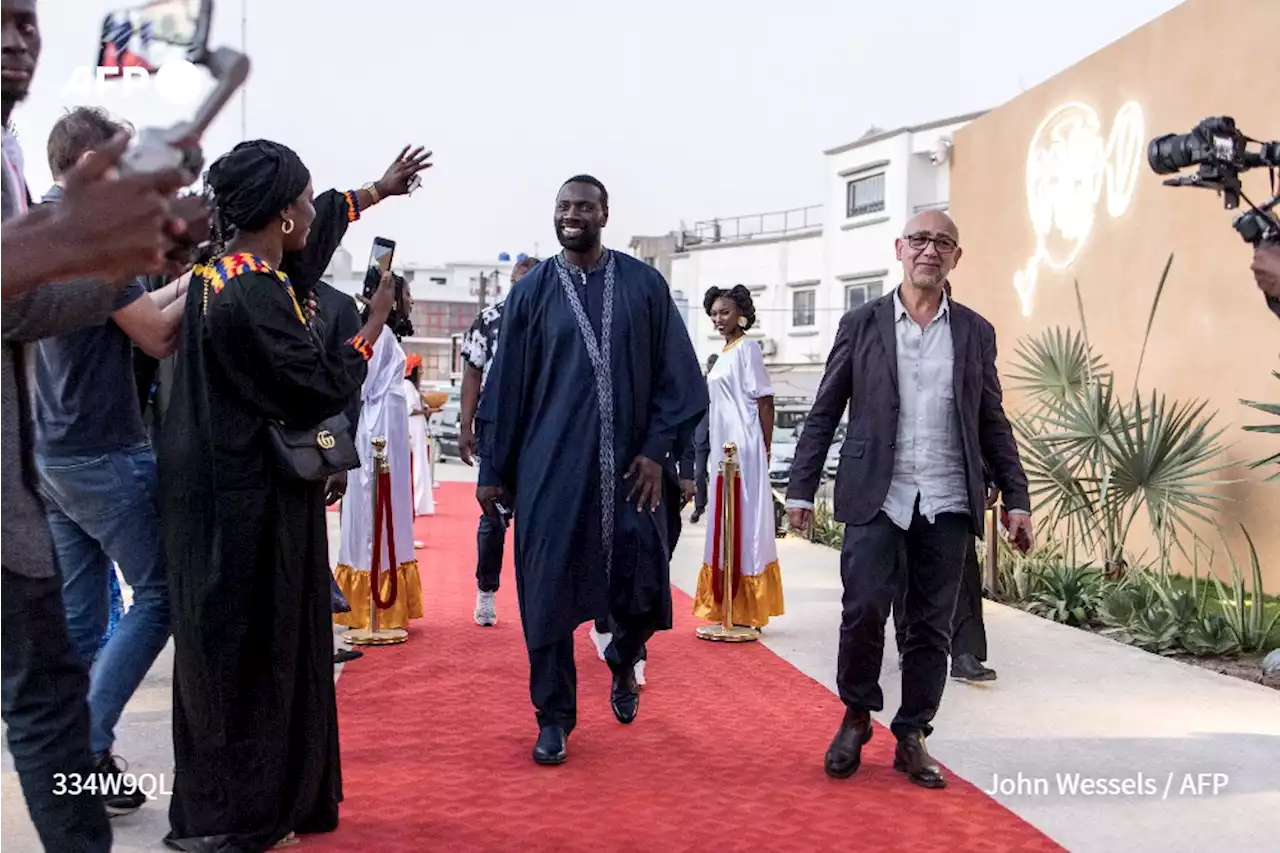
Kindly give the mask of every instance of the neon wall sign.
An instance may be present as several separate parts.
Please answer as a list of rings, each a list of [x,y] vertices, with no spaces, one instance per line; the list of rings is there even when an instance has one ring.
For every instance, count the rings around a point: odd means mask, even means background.
[[[1145,151],[1144,117],[1139,104],[1129,101],[1118,109],[1109,135],[1104,139],[1100,117],[1092,107],[1075,101],[1055,108],[1040,124],[1032,138],[1027,157],[1026,184],[1030,219],[1036,240],[1035,252],[1023,268],[1015,273],[1013,281],[1025,318],[1031,315],[1041,264],[1059,272],[1066,269],[1076,260],[1092,232],[1105,189],[1107,214],[1114,219],[1124,214],[1132,200]]]

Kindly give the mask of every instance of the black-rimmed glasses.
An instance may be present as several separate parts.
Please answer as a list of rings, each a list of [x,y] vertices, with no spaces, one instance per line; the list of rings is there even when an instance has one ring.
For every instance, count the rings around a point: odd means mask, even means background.
[[[931,241],[940,255],[952,255],[958,248],[957,241],[946,235],[936,235],[925,233],[917,233],[905,236],[908,246],[915,251],[924,251]]]

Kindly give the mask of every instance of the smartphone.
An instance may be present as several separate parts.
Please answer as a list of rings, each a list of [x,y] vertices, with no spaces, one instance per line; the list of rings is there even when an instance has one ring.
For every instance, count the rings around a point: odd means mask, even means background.
[[[505,506],[501,501],[495,501],[494,506],[498,514],[499,519],[504,529],[508,528],[512,515],[512,511]]]
[[[377,268],[379,279],[382,273],[390,271],[396,246],[395,241],[381,237],[376,237],[373,242],[368,267]]]
[[[1017,535],[1013,540],[1013,545],[1021,554],[1025,555],[1029,554],[1031,549],[1030,542],[1025,530],[1020,529]],[[1009,515],[1006,509],[1002,506],[1000,510],[1000,522],[1006,534],[1010,530]]]
[[[366,300],[370,300],[378,287],[383,273],[391,270],[396,245],[395,241],[380,237],[376,237],[373,242],[364,278],[363,295]]]

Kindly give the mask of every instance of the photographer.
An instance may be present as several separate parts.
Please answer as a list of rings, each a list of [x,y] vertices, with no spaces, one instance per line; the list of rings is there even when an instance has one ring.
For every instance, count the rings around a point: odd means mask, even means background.
[[[1148,166],[1158,175],[1175,175],[1183,169],[1196,166],[1196,172],[1164,180],[1164,186],[1211,189],[1221,196],[1226,210],[1236,209],[1243,199],[1250,208],[1237,216],[1231,225],[1241,237],[1255,248],[1252,268],[1257,286],[1263,291],[1268,306],[1280,318],[1280,224],[1275,215],[1280,195],[1275,195],[1256,205],[1244,194],[1241,174],[1256,168],[1269,168],[1271,177],[1270,186],[1275,187],[1276,169],[1280,167],[1280,141],[1262,141],[1247,136],[1238,129],[1234,118],[1226,115],[1204,118],[1187,134],[1164,134],[1148,142]]]
[[[1253,272],[1256,283],[1265,296],[1267,304],[1276,315],[1280,318],[1280,245],[1264,245],[1258,247],[1255,251],[1251,268]]]
[[[148,293],[145,276],[131,280],[117,296],[108,320],[40,341],[35,347],[36,431],[37,466],[63,585],[63,597],[72,645],[92,669],[89,695],[95,770],[103,778],[121,778],[123,772],[111,754],[115,727],[124,707],[167,642],[169,634],[168,582],[161,537],[155,458],[138,404],[133,361],[134,344],[153,357],[165,357],[175,349],[188,277]],[[48,140],[49,166],[56,183],[44,196],[44,204],[62,204],[69,170],[98,156],[92,150],[131,130],[96,108],[78,107],[65,114],[54,126]],[[100,654],[98,643],[108,627],[107,590],[117,563],[132,592],[132,604]],[[103,797],[110,815],[130,814],[146,803],[146,795],[120,787]]]
[[[67,175],[64,203],[32,210],[20,145],[7,131],[13,107],[25,98],[39,58],[41,42],[35,0],[4,0],[0,7],[3,36],[3,300],[3,346],[0,350],[0,403],[3,407],[3,565],[0,597],[3,607],[0,665],[3,672],[3,714],[10,750],[32,821],[46,850],[108,851],[112,836],[103,805],[93,786],[76,791],[59,788],[58,777],[88,779],[91,771],[87,667],[70,645],[63,606],[60,579],[42,503],[37,491],[33,447],[32,395],[29,388],[30,342],[104,321],[120,291],[134,274],[158,272],[184,225],[171,218],[172,192],[190,179],[178,171],[104,179],[125,149],[128,137],[119,136]],[[101,280],[64,283],[77,276],[98,276]]]

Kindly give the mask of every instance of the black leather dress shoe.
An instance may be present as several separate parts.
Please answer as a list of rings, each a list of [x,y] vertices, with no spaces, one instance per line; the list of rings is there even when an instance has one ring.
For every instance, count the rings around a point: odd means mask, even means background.
[[[893,768],[905,773],[910,781],[923,787],[936,789],[946,787],[946,781],[940,768],[927,752],[924,735],[917,730],[899,738],[895,751]]]
[[[830,745],[824,760],[824,770],[829,777],[841,779],[848,778],[856,772],[860,765],[862,747],[872,738],[872,726],[869,712],[857,712],[847,709],[841,725]]]
[[[539,765],[558,765],[565,761],[567,754],[567,735],[564,729],[558,726],[546,726],[541,729],[533,750],[533,760]]]
[[[629,724],[635,719],[638,712],[639,694],[634,673],[634,666],[618,668],[611,660],[609,664],[612,672],[612,684],[610,702],[613,713],[620,723]]]
[[[998,679],[995,670],[986,667],[972,654],[963,654],[953,658],[951,665],[951,678],[971,682],[989,682]]]

